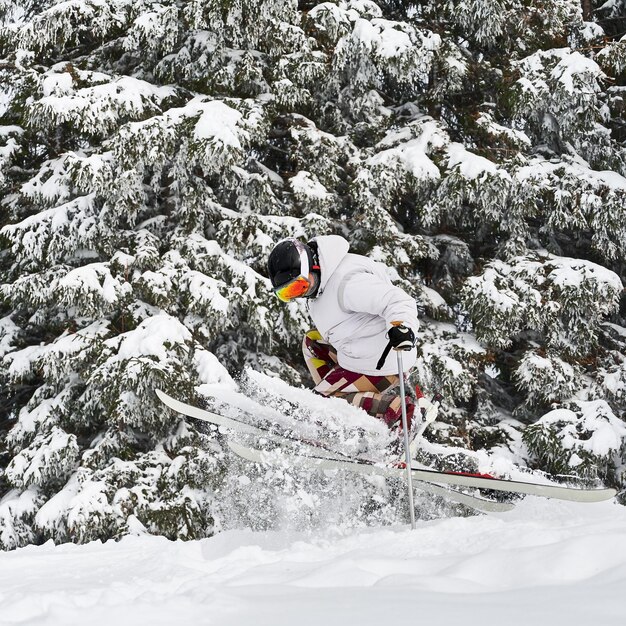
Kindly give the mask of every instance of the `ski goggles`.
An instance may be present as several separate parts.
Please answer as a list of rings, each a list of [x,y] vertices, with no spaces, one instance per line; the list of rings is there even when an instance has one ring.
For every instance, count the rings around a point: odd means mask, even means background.
[[[300,271],[297,276],[285,277],[287,279],[278,286],[274,287],[273,291],[280,300],[284,302],[288,302],[296,298],[304,296],[313,286],[312,280],[310,274],[311,270],[307,248],[294,238],[293,243],[298,253],[300,262]]]
[[[296,298],[304,296],[312,288],[312,281],[307,277],[300,275],[287,283],[278,287],[274,288],[274,292],[279,299],[284,302],[288,302]]]

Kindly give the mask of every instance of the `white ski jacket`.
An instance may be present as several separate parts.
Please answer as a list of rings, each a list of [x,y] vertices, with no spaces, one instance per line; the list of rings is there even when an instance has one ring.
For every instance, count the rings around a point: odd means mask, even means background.
[[[395,321],[401,321],[416,333],[419,326],[416,302],[401,289],[393,285],[388,276],[384,265],[361,255],[348,253],[349,243],[342,237],[334,235],[316,237],[312,240],[318,245],[321,280],[317,296],[308,300],[310,314],[317,330],[337,351],[339,365],[347,370],[369,375],[392,375],[398,373],[396,352],[391,350],[381,369],[377,371],[376,366],[388,342],[387,332]],[[406,372],[416,363],[417,351],[415,347],[411,351],[403,352],[403,367]]]

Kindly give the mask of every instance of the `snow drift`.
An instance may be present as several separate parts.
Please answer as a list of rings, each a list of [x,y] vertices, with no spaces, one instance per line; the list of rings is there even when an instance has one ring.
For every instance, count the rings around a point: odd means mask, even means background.
[[[400,526],[349,533],[336,528],[313,534],[232,530],[201,541],[180,542],[147,535],[127,537],[116,543],[26,547],[0,555],[0,623],[4,625],[31,623],[43,624],[140,625],[195,624],[281,626],[347,625],[374,626],[390,623],[414,624],[465,624],[525,626],[530,623],[573,626],[594,624],[622,626],[626,619],[623,591],[626,580],[626,509],[615,504],[579,505],[528,498],[513,512],[498,515],[421,521],[414,532]]]

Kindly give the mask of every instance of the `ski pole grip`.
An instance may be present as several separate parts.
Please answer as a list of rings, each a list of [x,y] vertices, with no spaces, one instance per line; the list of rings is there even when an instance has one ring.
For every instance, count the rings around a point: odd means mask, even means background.
[[[403,321],[391,321],[391,327],[398,328],[400,333],[406,334],[406,339],[397,345],[393,346],[395,351],[409,351],[413,349],[415,342],[415,338],[413,333],[410,328],[405,327]],[[396,335],[395,340],[398,341],[398,337]]]
[[[380,371],[392,347],[397,352],[408,351],[413,350],[415,343],[415,337],[412,330],[409,328],[405,327],[403,321],[392,321],[391,324],[392,328],[386,333],[389,338],[389,342],[385,348],[377,364],[376,369]],[[391,332],[397,329],[398,333],[393,333]]]

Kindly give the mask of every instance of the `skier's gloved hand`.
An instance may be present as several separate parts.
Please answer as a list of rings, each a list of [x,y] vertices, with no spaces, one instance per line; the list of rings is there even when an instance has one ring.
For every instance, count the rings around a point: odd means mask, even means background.
[[[389,343],[392,349],[406,351],[411,350],[415,345],[415,334],[411,329],[401,324],[395,324],[388,332]]]
[[[379,370],[381,369],[388,355],[392,348],[399,351],[407,351],[412,349],[415,344],[415,333],[409,328],[405,326],[400,321],[396,322],[392,322],[392,326],[387,334],[389,341],[380,358],[375,369]]]

